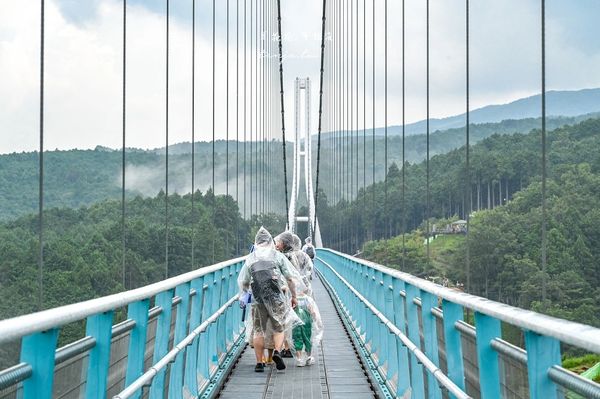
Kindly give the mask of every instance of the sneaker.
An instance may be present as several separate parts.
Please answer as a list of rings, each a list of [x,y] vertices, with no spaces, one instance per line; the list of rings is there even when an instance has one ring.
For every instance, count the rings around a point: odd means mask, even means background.
[[[283,349],[281,352],[281,356],[284,358],[293,358],[293,354],[292,354],[291,350],[287,349]]]
[[[264,363],[257,363],[255,367],[255,372],[264,372],[265,367]]]
[[[276,369],[279,370],[283,370],[287,367],[286,366],[282,358],[282,355],[278,352],[280,351],[274,351],[273,356],[273,360],[276,366]]]
[[[311,356],[309,356],[306,360],[306,366],[309,366],[314,364],[315,362],[314,358]]]
[[[299,367],[305,367],[303,366],[307,365],[307,359],[304,358],[304,357],[300,357],[296,359],[296,366]]]

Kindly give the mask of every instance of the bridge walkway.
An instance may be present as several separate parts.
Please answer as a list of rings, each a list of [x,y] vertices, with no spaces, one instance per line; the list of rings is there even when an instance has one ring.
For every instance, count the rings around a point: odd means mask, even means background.
[[[254,373],[255,357],[252,348],[247,346],[218,397],[222,399],[270,399],[274,398],[297,399],[353,399],[374,397],[374,393],[362,365],[331,298],[320,280],[313,280],[314,296],[320,310],[324,323],[324,333],[323,342],[318,351],[315,364],[308,367],[297,367],[293,359],[286,359],[287,369],[279,372],[272,367],[267,367],[264,373]]]

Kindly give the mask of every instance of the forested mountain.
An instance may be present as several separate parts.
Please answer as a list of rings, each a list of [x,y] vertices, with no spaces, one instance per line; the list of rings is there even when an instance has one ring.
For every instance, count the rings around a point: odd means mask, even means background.
[[[569,91],[546,91],[547,115],[552,117],[561,115],[569,117],[596,112],[600,111],[600,88]],[[489,105],[470,111],[470,122],[476,124],[495,123],[507,120],[513,120],[533,118],[538,119],[541,114],[541,96],[539,94],[523,98],[504,104]],[[445,130],[465,126],[465,114],[460,114],[451,117],[430,119],[430,131]],[[426,130],[426,120],[407,124],[404,132],[408,135],[424,134]],[[401,135],[401,126],[388,126],[388,136]],[[384,128],[378,128],[375,135],[384,135]]]
[[[517,306],[539,310],[561,317],[600,326],[600,267],[597,261],[600,252],[600,119],[591,119],[572,126],[567,126],[548,132],[548,194],[547,198],[548,264],[545,276],[541,268],[541,195],[540,130],[534,130],[528,134],[494,135],[471,147],[471,185],[473,211],[468,239],[457,238],[448,251],[448,241],[431,242],[432,255],[441,250],[443,254],[429,264],[425,250],[426,163],[405,164],[406,188],[405,206],[403,211],[401,170],[394,164],[388,172],[387,199],[386,204],[384,184],[380,182],[360,192],[357,200],[330,206],[325,199],[319,206],[320,223],[326,244],[353,252],[369,239],[396,236],[388,240],[370,241],[364,247],[364,255],[368,258],[424,276],[448,277],[451,281],[467,285],[466,250],[468,245],[470,256],[470,292]],[[436,219],[464,217],[464,206],[469,191],[465,185],[465,152],[462,148],[446,154],[433,157],[430,163],[431,226],[436,223]],[[541,303],[541,289],[544,278],[548,285],[548,303]],[[406,218],[405,246],[407,250],[403,259],[401,234],[404,214]]]
[[[121,152],[101,147],[93,150],[49,151],[45,153],[44,198],[46,207],[67,207],[76,208],[90,205],[103,200],[121,198]],[[274,160],[274,164],[268,164],[262,169],[261,154],[254,143],[216,141],[215,146],[215,177],[217,194],[228,193],[238,200],[242,214],[248,215],[256,210],[256,199],[262,176],[269,182],[269,201],[274,205],[274,209],[283,213],[284,203],[282,156],[282,146],[280,142],[272,142],[265,146],[266,157]],[[36,211],[38,206],[38,153],[13,153],[0,156],[0,221],[9,220]],[[151,150],[128,149],[126,156],[126,182],[127,196],[131,198],[140,195],[153,197],[165,188],[165,161],[164,148]],[[372,170],[373,160],[373,144],[370,131],[351,132],[351,139],[322,138],[321,181],[329,181],[335,163],[352,150],[352,165],[348,165],[348,173],[352,173]],[[169,147],[169,192],[183,194],[191,192],[191,143],[179,143]],[[471,125],[471,139],[473,143],[493,134],[524,133],[540,126],[540,118],[508,120],[499,123]],[[196,188],[206,192],[212,181],[212,143],[196,142],[195,146],[196,160]],[[464,145],[464,127],[431,133],[430,148],[432,155],[445,153]],[[422,135],[406,137],[406,160],[412,163],[420,161],[425,157],[426,136]],[[401,164],[402,144],[401,138],[393,137],[388,140],[389,161]],[[547,124],[549,129],[578,122],[590,116],[548,118]],[[384,176],[384,167],[376,155],[375,180],[381,180]],[[287,144],[288,169],[288,184],[291,184],[291,164],[293,144]],[[384,139],[376,136],[374,154],[383,154],[384,149]],[[229,186],[226,185],[227,167],[229,157]],[[313,170],[316,170],[316,156],[313,156]],[[330,186],[325,186],[325,193],[331,194]],[[371,183],[371,172],[367,176],[367,184]],[[313,144],[313,152],[317,151],[316,140]],[[333,148],[340,157],[333,156]],[[247,157],[244,163],[244,149]]]

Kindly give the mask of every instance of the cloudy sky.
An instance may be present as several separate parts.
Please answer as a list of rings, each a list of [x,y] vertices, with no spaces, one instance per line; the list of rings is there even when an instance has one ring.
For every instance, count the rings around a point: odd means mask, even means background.
[[[119,148],[121,144],[122,2],[115,0],[46,0],[46,74],[45,143],[47,149],[93,148],[97,145]],[[471,107],[506,102],[540,91],[540,0],[479,0],[471,2]],[[39,120],[39,49],[40,23],[39,0],[0,0],[0,153],[35,150],[38,144]],[[164,145],[165,103],[165,0],[128,0],[127,147],[155,148]],[[596,0],[547,0],[547,89],[576,89],[600,86],[600,2]],[[431,117],[442,117],[464,112],[465,94],[464,0],[431,0]],[[316,118],[322,0],[282,0],[282,17],[287,119],[288,130],[292,128],[292,82],[297,75],[313,79],[313,127],[317,127]],[[170,143],[189,141],[191,137],[191,0],[171,0],[170,81]],[[425,118],[425,1],[408,0],[406,10],[407,122]],[[197,138],[207,140],[211,135],[211,75],[211,0],[197,0],[197,65],[196,108]],[[390,124],[400,124],[401,1],[388,0],[388,11],[388,104]],[[217,84],[216,129],[218,138],[225,138],[225,0],[217,0]],[[379,110],[383,110],[383,0],[376,0],[375,101]],[[231,9],[231,76],[235,71],[235,0],[229,0]],[[372,3],[367,0],[367,56],[371,57]],[[372,81],[367,81],[367,100],[370,104]],[[377,125],[383,125],[383,112],[377,111]],[[331,32],[333,46],[340,39],[336,32]],[[234,115],[236,102],[232,100],[229,114]],[[230,97],[235,99],[235,87],[232,83]],[[372,76],[371,65],[367,63],[367,76]],[[363,1],[358,0],[361,18]],[[238,0],[242,9],[245,0]]]

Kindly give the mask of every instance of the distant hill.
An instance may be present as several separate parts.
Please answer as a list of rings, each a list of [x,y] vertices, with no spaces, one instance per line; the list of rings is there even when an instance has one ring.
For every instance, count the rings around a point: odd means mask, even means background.
[[[593,88],[573,91],[547,91],[546,96],[546,107],[547,116],[564,116],[569,117],[596,112],[600,112],[600,88]],[[513,101],[506,104],[491,105],[476,109],[470,111],[470,120],[472,124],[495,123],[507,120],[516,120],[528,118],[539,118],[541,114],[541,95],[538,94]],[[449,117],[430,119],[430,132],[465,127],[465,113]],[[405,125],[405,131],[407,135],[426,134],[426,119]],[[402,135],[402,126],[388,126],[388,136]],[[376,128],[375,135],[384,135],[384,128]]]
[[[45,153],[45,204],[46,208],[59,207],[77,208],[108,199],[119,199],[121,195],[121,151],[102,147],[91,150],[49,151]],[[38,210],[38,158],[36,152],[0,155],[0,222],[13,219]],[[130,148],[127,154],[126,176],[127,198],[136,196],[155,197],[164,187],[164,149],[145,150]],[[183,194],[191,191],[191,142],[170,145],[169,170],[169,192]],[[363,150],[362,135],[352,143],[335,143],[327,137],[322,141],[321,174],[322,181],[327,181],[335,160],[329,155],[335,145],[335,151],[358,150],[358,164],[371,171],[373,165],[371,141],[367,141],[367,150]],[[540,118],[527,118],[518,120],[507,120],[497,123],[474,124],[471,128],[471,140],[472,144],[496,134],[526,133],[541,126]],[[463,126],[432,133],[430,139],[430,156],[447,153],[464,145],[465,132]],[[235,199],[236,185],[240,185],[240,209],[244,209],[243,196],[243,143],[229,141],[229,192]],[[212,182],[212,143],[198,141],[195,145],[196,155],[196,188],[205,191]],[[227,142],[218,140],[215,144],[215,171],[216,193],[225,193],[226,157]],[[423,161],[426,151],[426,135],[413,135],[406,138],[406,161],[413,163]],[[267,164],[265,172],[273,186],[282,189],[269,191],[270,201],[283,207],[283,172],[280,164],[271,170]],[[256,177],[250,178],[250,158],[256,175],[256,143],[246,142],[246,176],[247,192],[257,190]],[[571,125],[600,114],[596,113],[570,117],[552,117],[547,119],[548,130],[567,125]],[[401,165],[402,141],[399,136],[388,139],[389,166],[393,163]],[[281,143],[275,141],[269,145],[273,160],[281,161]],[[375,177],[377,181],[383,179],[385,171],[380,157],[376,156]],[[383,154],[385,141],[379,136],[375,142],[375,154]],[[287,145],[288,162],[292,159],[293,145]],[[236,146],[240,149],[239,168],[236,168]],[[291,164],[288,163],[288,184],[291,184]],[[249,195],[246,204],[249,212],[250,200]],[[330,194],[329,187],[324,187],[326,194]],[[368,157],[364,162],[363,153]]]

